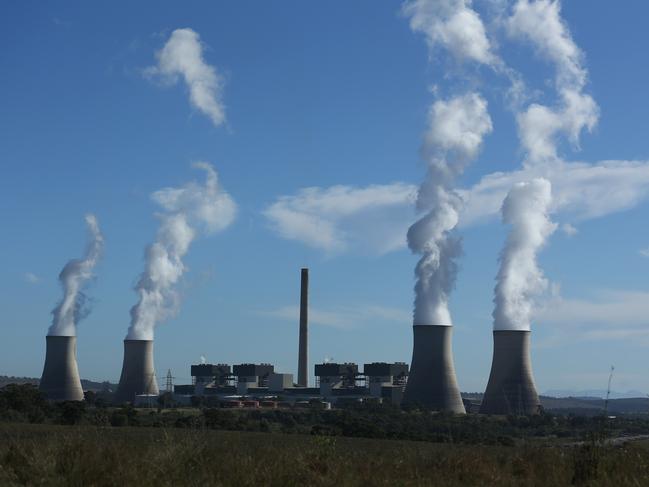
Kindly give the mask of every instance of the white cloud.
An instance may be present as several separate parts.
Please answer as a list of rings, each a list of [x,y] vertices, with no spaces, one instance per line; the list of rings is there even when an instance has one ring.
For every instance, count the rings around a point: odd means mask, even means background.
[[[331,253],[340,253],[352,250],[365,250],[379,255],[404,248],[407,229],[417,218],[413,208],[417,192],[416,186],[404,183],[396,183],[389,185],[372,185],[362,188],[341,185],[328,188],[311,187],[300,190],[294,195],[280,197],[263,211],[275,231],[284,238],[301,242],[311,247]],[[603,161],[598,163],[568,162],[540,168],[525,168],[514,171],[488,174],[470,188],[458,190],[464,202],[459,227],[468,227],[493,221],[498,217],[504,198],[515,183],[528,181],[536,177],[544,177],[551,182],[553,190],[553,204],[551,212],[575,223],[605,216],[633,208],[649,198],[649,161]],[[569,236],[575,228],[571,223],[561,228]]]
[[[616,339],[631,339],[635,337],[649,337],[649,292],[643,291],[611,290],[604,290],[596,293],[589,298],[564,298],[557,296],[551,299],[535,313],[535,319],[541,327],[549,326],[560,335],[572,336],[576,339],[601,340]]]
[[[366,304],[355,307],[341,307],[327,310],[310,307],[309,312],[309,322],[318,325],[342,329],[356,328],[379,321],[400,324],[409,324],[412,320],[411,312],[400,309]],[[271,310],[258,312],[262,315],[294,322],[293,321],[297,322],[299,318],[299,307],[290,305],[281,307]]]
[[[162,49],[156,53],[158,64],[145,69],[146,76],[159,76],[168,82],[175,83],[180,75],[183,79],[189,91],[190,103],[210,118],[216,127],[225,122],[225,108],[221,99],[223,80],[215,67],[206,63],[203,57],[203,46],[200,41],[199,34],[189,28],[174,30],[169,39]]]
[[[27,283],[33,284],[37,284],[41,282],[42,278],[31,272],[28,272],[24,273],[23,278]]]
[[[334,253],[350,250],[367,251],[376,254],[382,254],[405,246],[407,228],[414,219],[414,203],[417,191],[415,186],[402,183],[395,183],[386,185],[373,185],[361,188],[341,185],[328,188],[311,187],[302,189],[295,195],[280,197],[262,212],[279,235],[286,239],[299,241],[311,247]]]
[[[569,223],[563,223],[560,228],[563,233],[569,237],[572,237],[578,234],[578,230],[576,227]]]
[[[412,0],[403,5],[402,11],[405,16],[410,18],[410,26],[413,31],[423,33],[432,52],[438,45],[446,49],[459,61],[469,60],[488,65],[495,65],[498,61],[493,52],[482,21],[477,13],[472,9],[470,0]]]
[[[526,168],[510,172],[498,172],[485,176],[471,188],[461,191],[465,206],[460,225],[467,226],[492,218],[497,215],[507,193],[514,183],[529,180],[535,177],[544,177],[551,181],[554,199],[552,212],[569,216],[577,222],[607,215],[632,208],[646,199],[649,194],[649,161],[603,161],[595,164],[576,162],[558,164],[541,168]]]
[[[640,255],[642,255],[644,257],[649,257],[649,247],[639,250]]]

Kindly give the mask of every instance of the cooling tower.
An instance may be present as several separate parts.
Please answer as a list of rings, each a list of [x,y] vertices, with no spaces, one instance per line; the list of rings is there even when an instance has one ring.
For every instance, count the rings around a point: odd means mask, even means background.
[[[495,330],[493,334],[494,340],[494,351],[491,372],[480,410],[481,414],[506,414],[529,415],[538,414],[540,409],[540,403],[532,374],[530,352],[530,331]]]
[[[414,341],[412,362],[403,400],[404,404],[420,405],[435,410],[463,414],[465,410],[458,386],[454,368],[451,343],[452,331],[452,326],[441,326],[413,325]]]
[[[133,402],[137,394],[158,395],[159,391],[155,374],[153,356],[153,340],[136,340],[124,339],[124,355],[122,371],[118,387],[115,396],[115,403]]]
[[[307,267],[301,270],[301,284],[300,307],[299,340],[298,375],[297,385],[303,387],[308,387],[308,280],[309,276]]]
[[[39,387],[40,391],[50,400],[59,401],[80,401],[84,399],[76,359],[76,336],[51,336],[47,335],[46,340],[46,355],[44,367]]]

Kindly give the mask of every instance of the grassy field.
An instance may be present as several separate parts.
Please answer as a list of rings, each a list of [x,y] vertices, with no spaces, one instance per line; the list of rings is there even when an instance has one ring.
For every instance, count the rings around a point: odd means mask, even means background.
[[[578,446],[547,446],[524,444],[513,446],[491,446],[449,445],[407,441],[220,431],[149,428],[126,428],[16,424],[0,424],[0,485],[149,486],[210,485],[255,486],[303,486],[358,485],[366,486],[433,485],[446,486],[579,485],[600,486],[649,485],[649,446],[638,442],[618,447],[604,447],[588,443]]]

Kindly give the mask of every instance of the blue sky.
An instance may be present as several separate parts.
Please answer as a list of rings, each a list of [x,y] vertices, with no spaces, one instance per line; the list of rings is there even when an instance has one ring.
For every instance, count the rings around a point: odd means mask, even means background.
[[[173,2],[99,5],[82,2],[11,2],[2,4],[0,18],[0,217],[3,222],[0,287],[3,316],[0,364],[1,374],[40,376],[50,312],[62,295],[56,277],[68,259],[82,255],[85,239],[84,214],[94,213],[105,236],[105,253],[86,292],[93,300],[92,313],[78,325],[78,360],[82,378],[117,380],[131,306],[138,300],[133,288],[143,268],[144,247],[155,239],[158,209],[149,195],[159,189],[203,178],[191,165],[197,161],[211,161],[238,208],[237,218],[225,231],[195,240],[185,259],[188,270],[179,286],[183,298],[177,315],[156,328],[156,368],[162,377],[170,367],[179,382],[189,381],[189,366],[203,355],[212,362],[269,361],[288,373],[296,370],[299,267],[311,268],[311,362],[330,357],[342,361],[410,361],[413,269],[417,259],[405,247],[405,231],[415,218],[412,201],[403,197],[403,188],[418,186],[426,170],[419,153],[431,102],[468,90],[478,90],[487,101],[494,130],[484,138],[481,152],[459,181],[459,186],[474,195],[485,175],[519,170],[525,158],[514,115],[504,99],[509,84],[505,76],[479,63],[461,63],[441,47],[429,51],[424,35],[412,31],[399,2],[336,2],[320,3],[214,2],[179,6]],[[645,2],[631,1],[623,9],[611,2],[563,2],[561,13],[589,75],[584,89],[600,106],[597,126],[581,133],[579,148],[558,135],[557,148],[564,163],[584,162],[595,183],[560,173],[556,183],[570,203],[550,215],[555,223],[572,225],[578,232],[556,230],[538,258],[553,291],[533,321],[533,362],[538,389],[605,388],[610,364],[616,365],[615,390],[649,390],[645,355],[649,342],[649,287],[647,283],[649,232],[647,228],[649,99],[642,94],[649,84]],[[508,231],[495,213],[470,206],[459,231],[465,245],[456,287],[451,297],[456,367],[461,390],[484,390],[491,361],[492,300],[497,259]],[[218,126],[189,101],[187,84],[145,74],[175,29],[190,28],[200,36],[204,60],[222,76],[226,122]],[[508,2],[476,0],[472,6],[482,19],[496,55],[524,78],[532,101],[552,105],[556,100],[553,66],[528,43],[509,37],[498,24],[494,9]],[[306,218],[326,222],[342,244],[328,247],[321,228],[313,234],[300,227],[288,239],[267,211],[280,200],[297,212],[310,205]],[[595,165],[607,160],[629,162],[601,176]]]

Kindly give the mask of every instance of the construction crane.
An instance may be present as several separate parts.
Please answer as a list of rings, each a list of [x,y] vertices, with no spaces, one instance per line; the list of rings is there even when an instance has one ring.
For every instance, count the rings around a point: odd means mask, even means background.
[[[608,417],[608,407],[611,390],[611,386],[614,370],[614,366],[612,365],[610,369],[610,373],[609,375],[607,389],[605,402],[604,407],[604,413],[605,417]]]

